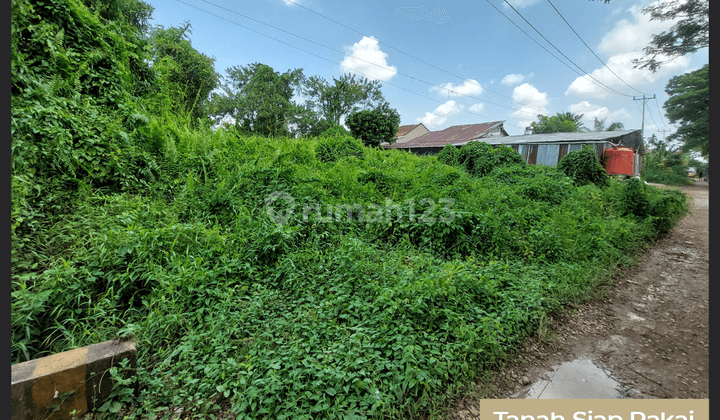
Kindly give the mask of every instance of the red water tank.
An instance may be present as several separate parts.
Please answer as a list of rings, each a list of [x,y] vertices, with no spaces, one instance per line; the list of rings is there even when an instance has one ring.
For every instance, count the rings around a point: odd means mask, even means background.
[[[634,152],[632,149],[623,147],[614,147],[610,149],[606,149],[604,153],[606,158],[605,162],[606,170],[609,174],[620,175],[634,175],[633,170]]]

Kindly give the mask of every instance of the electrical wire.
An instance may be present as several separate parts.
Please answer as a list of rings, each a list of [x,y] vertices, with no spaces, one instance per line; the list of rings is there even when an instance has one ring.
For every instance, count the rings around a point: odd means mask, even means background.
[[[566,59],[581,71],[583,73],[582,77],[587,76],[595,82],[595,84],[602,87],[609,92],[614,93],[621,96],[631,97],[633,96],[618,91],[609,87],[596,79],[594,77],[584,70],[570,59],[551,42],[539,31],[521,14],[506,0],[502,0],[534,30],[559,53]],[[489,0],[485,0],[488,2],[489,4]]]
[[[269,27],[295,37],[322,47],[334,52],[342,54],[347,54],[344,52],[296,34],[246,15],[216,4],[207,0],[199,0],[221,9]],[[465,96],[474,99],[478,101],[519,112],[521,112],[532,115],[536,115],[536,113],[530,112],[481,99],[477,97],[468,94],[464,94],[445,87],[436,85],[432,83],[395,70],[397,74],[415,80],[433,87],[447,91],[448,95],[452,94]],[[355,59],[375,66],[383,69],[388,70],[389,68],[358,57],[352,56]],[[182,4],[190,5],[180,0],[176,0]],[[193,6],[199,10],[204,10]],[[481,88],[483,86],[476,85]]]
[[[433,64],[386,43],[378,40],[378,43],[403,54],[411,58],[438,70],[464,81],[482,88],[502,98],[507,99],[515,103],[539,113],[543,113],[535,109],[528,105],[503,95],[477,83],[475,83],[469,79],[463,77],[441,68]],[[360,31],[322,14],[300,4],[292,0],[284,0],[327,20],[365,37],[369,37],[369,36]]]
[[[181,0],[175,0],[178,2],[203,12],[240,27],[301,51],[328,62],[339,65],[349,70],[368,77],[368,75],[337,62],[326,58],[271,36],[228,19],[224,17],[208,11]],[[443,104],[447,104],[446,103],[425,95],[423,95],[386,81],[383,83],[411,93],[429,100]],[[452,106],[454,109],[487,119],[492,120],[496,120],[494,119],[456,106]],[[515,124],[509,124],[523,129],[525,128],[516,124]],[[461,95],[461,93],[453,92]],[[417,80],[421,79],[413,78]],[[381,66],[379,67],[386,68]]]
[[[665,129],[668,129],[667,124],[666,126],[663,118],[662,113],[662,112],[656,97],[654,98],[661,120],[662,124]]]
[[[578,38],[588,49],[604,66],[606,68],[621,81],[626,85],[632,89],[644,95],[646,94],[638,90],[630,85],[621,78],[611,69],[607,65],[590,47],[580,36],[569,23],[560,12],[553,4],[550,0],[547,1],[562,19]]]
[[[656,121],[655,121],[652,113],[650,109],[650,107],[648,107],[648,112],[650,115],[652,120],[656,127],[657,128],[659,128],[659,126]]]

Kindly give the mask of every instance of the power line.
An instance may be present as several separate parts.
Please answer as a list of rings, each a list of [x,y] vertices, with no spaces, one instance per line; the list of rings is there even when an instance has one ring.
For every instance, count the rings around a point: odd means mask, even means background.
[[[535,109],[528,105],[503,95],[468,79],[441,68],[418,57],[412,55],[391,45],[378,40],[378,43],[392,49],[420,62],[466,82],[470,83],[501,97],[502,98],[507,99],[515,103],[528,108],[539,113],[543,113]],[[292,0],[284,0],[325,19],[365,37],[369,37],[369,36],[351,27],[302,5]]]
[[[517,28],[522,32],[529,38],[539,46],[547,52],[562,64],[569,68],[569,69],[582,77],[585,75],[579,72],[571,67],[566,63],[556,56],[526,32],[506,15],[488,0],[484,0]]]
[[[654,120],[653,121],[653,124],[655,124],[655,127],[660,128],[660,125],[655,121],[655,117],[653,117],[652,112],[651,110],[650,112],[650,107],[648,107],[648,114],[650,114],[650,119]]]
[[[632,97],[632,95],[625,94],[611,88],[594,78],[594,77],[584,70],[570,59],[556,47],[521,14],[506,0],[503,1],[534,30],[559,53],[582,72],[584,77],[585,75],[594,81],[602,87],[610,92],[621,96]],[[489,0],[485,0],[488,2],[489,4]]]
[[[559,11],[553,4],[550,0],[547,0],[548,2],[557,13],[578,38],[590,51],[604,66],[606,68],[621,81],[626,85],[632,89],[642,94],[646,94],[633,87],[626,82],[611,69],[607,65],[588,45],[580,36],[569,23]]]
[[[333,63],[362,75],[369,77],[368,75],[337,62],[326,58],[271,36],[233,21],[221,16],[180,0],[175,0],[181,3],[193,8],[250,31],[301,51],[323,60]],[[419,94],[415,92],[386,81],[382,83],[393,86],[399,89],[407,91],[415,95],[437,102],[444,105],[446,103],[428,96]],[[494,119],[465,109],[454,106],[451,106],[455,109],[484,118],[492,120]],[[524,128],[522,126],[515,124],[510,124],[520,128]],[[416,78],[413,79],[422,81]]]
[[[653,115],[649,107],[648,108],[648,112],[650,115],[653,122],[658,129],[659,127],[659,126],[654,119]]]
[[[312,40],[259,20],[227,8],[216,4],[207,0],[199,0],[221,9],[269,27],[295,37],[322,47],[337,53],[345,55],[345,52],[333,48]],[[436,88],[445,90],[449,93],[465,96],[476,100],[500,107],[523,113],[534,115],[534,113],[484,100],[468,94],[464,94],[442,86],[438,86],[432,83],[415,77],[396,70],[396,74],[416,80],[420,82]],[[353,58],[383,69],[389,69],[389,68],[358,57],[352,56]],[[188,5],[190,4],[177,0],[181,3]],[[191,5],[189,6],[194,7],[199,10],[204,10]],[[476,85],[481,88],[483,86]],[[358,72],[352,69],[350,70]],[[530,107],[526,105],[522,105],[525,106]]]
[[[663,125],[666,129],[668,128],[665,124],[664,119],[662,115],[662,112],[660,108],[659,103],[655,97],[655,102],[658,109],[659,114],[661,119],[661,121]]]

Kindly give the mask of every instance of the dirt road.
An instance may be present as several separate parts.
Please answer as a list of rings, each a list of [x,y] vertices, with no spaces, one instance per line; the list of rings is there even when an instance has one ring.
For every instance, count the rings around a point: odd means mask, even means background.
[[[694,186],[679,187],[691,197],[688,214],[673,231],[659,240],[652,249],[642,256],[638,264],[620,275],[604,300],[581,305],[560,319],[553,319],[551,325],[553,332],[542,341],[535,337],[528,339],[514,363],[493,374],[493,386],[478,394],[485,398],[524,398],[530,385],[540,380],[560,364],[580,359],[588,359],[604,366],[621,385],[624,398],[708,398],[709,366],[709,302],[709,214],[708,210],[709,188],[707,183],[699,181]],[[477,411],[477,401],[468,398],[449,413],[449,418],[470,419]]]

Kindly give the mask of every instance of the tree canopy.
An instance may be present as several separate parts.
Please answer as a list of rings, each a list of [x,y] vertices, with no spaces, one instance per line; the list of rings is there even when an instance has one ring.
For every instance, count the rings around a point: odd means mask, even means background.
[[[565,132],[577,132],[581,131],[582,123],[580,120],[584,114],[573,114],[569,112],[564,113],[558,113],[557,115],[550,117],[539,114],[538,117],[538,121],[532,122],[530,126],[526,127],[526,133],[539,134]]]
[[[308,108],[313,110],[319,119],[340,123],[343,118],[354,112],[377,108],[387,103],[381,91],[380,81],[371,81],[365,78],[358,78],[354,75],[346,73],[338,79],[334,77],[331,84],[320,76],[313,76],[308,79],[304,87],[303,92],[308,98],[307,102]]]
[[[594,132],[615,131],[619,131],[624,129],[624,124],[620,122],[613,122],[608,126],[606,126],[606,122],[607,118],[599,119],[596,116],[594,119]]]
[[[705,158],[709,158],[709,63],[701,69],[671,78],[668,82],[665,90],[669,97],[664,106],[669,122],[679,124],[679,128],[667,140],[678,139],[684,143],[683,150],[699,150]]]
[[[184,27],[175,27],[165,28],[159,25],[154,28],[151,33],[153,57],[153,67],[160,76],[166,83],[168,98],[173,105],[171,111],[189,115],[195,120],[206,117],[206,113],[204,109],[211,91],[217,87],[220,79],[214,68],[214,58],[209,57],[193,48],[187,35],[191,29],[190,24],[186,23]]]
[[[210,114],[215,118],[230,117],[236,121],[236,125],[246,131],[258,134],[275,136],[284,135],[317,136],[339,125],[348,115],[361,111],[379,110],[386,115],[390,108],[381,91],[379,81],[372,81],[349,74],[336,78],[330,83],[319,76],[305,77],[301,69],[289,70],[281,75],[265,64],[255,63],[247,66],[237,66],[227,69],[228,81],[224,86],[224,93],[213,94]],[[306,98],[304,103],[297,103],[292,100],[299,95]]]
[[[653,148],[645,156],[643,160],[642,177],[649,182],[654,182],[666,184],[686,184],[690,183],[687,176],[687,169],[689,161],[687,154],[682,151],[680,145],[675,144],[669,139],[665,141],[659,140],[654,133],[647,142]]]
[[[665,21],[680,18],[680,20],[668,30],[653,36],[648,46],[644,48],[644,58],[632,60],[635,68],[648,69],[654,72],[663,65],[681,56],[692,53],[702,48],[709,46],[709,0],[689,0],[682,2],[666,0],[643,9],[643,14],[650,14],[650,20]]]
[[[216,118],[230,117],[235,120],[235,124],[243,130],[265,136],[284,136],[289,134],[289,125],[298,111],[298,106],[292,99],[298,87],[303,83],[304,77],[302,69],[289,70],[281,74],[268,65],[256,63],[245,66],[233,66],[227,70],[229,82],[224,85],[224,94],[214,94],[212,99],[211,114]]]
[[[356,112],[348,116],[346,120],[346,124],[352,133],[354,137],[361,139],[366,146],[377,147],[383,142],[394,143],[396,134],[400,123],[400,114],[394,109],[385,106],[372,110],[365,110]]]

